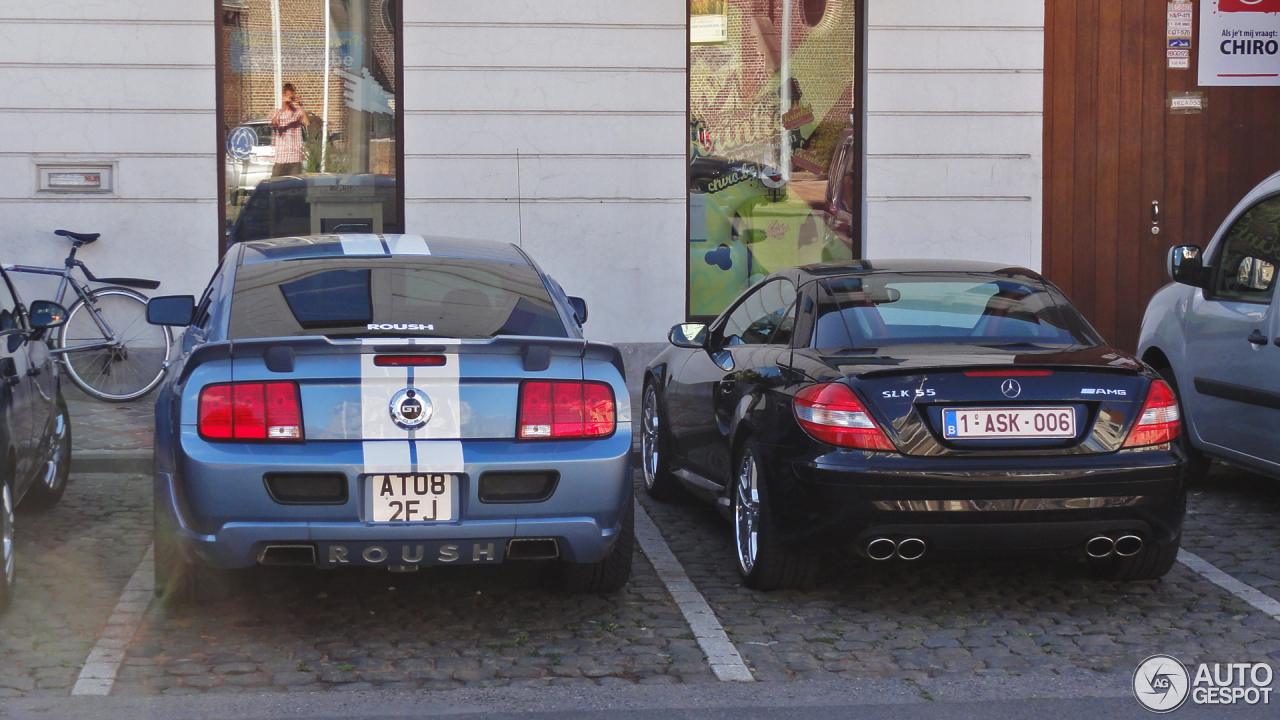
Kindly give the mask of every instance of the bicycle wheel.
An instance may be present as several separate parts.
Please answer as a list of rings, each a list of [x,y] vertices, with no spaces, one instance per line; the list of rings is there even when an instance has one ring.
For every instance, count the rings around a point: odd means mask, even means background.
[[[79,351],[70,350],[62,355],[67,374],[75,384],[92,396],[108,402],[123,402],[141,397],[156,387],[162,380],[166,363],[170,356],[172,337],[168,327],[149,324],[146,319],[146,297],[131,290],[118,287],[107,287],[91,291],[90,296],[99,316],[113,332],[115,342],[111,347]],[[83,299],[78,299],[69,309],[67,321],[60,329],[57,345],[61,348],[74,348],[80,345],[102,342],[106,338]]]

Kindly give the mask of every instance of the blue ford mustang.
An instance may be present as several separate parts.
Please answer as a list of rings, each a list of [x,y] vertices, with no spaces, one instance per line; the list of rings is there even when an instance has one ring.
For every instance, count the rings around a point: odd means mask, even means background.
[[[149,321],[186,328],[180,358],[170,367],[156,405],[155,546],[157,593],[177,601],[209,602],[227,595],[230,569],[256,565],[375,566],[408,572],[429,565],[484,565],[519,560],[558,560],[559,580],[567,591],[600,592],[619,589],[629,577],[633,542],[629,403],[618,349],[582,339],[585,302],[569,296],[520,249],[509,244],[404,235],[338,235],[256,241],[232,245],[202,297],[168,295],[149,302]]]

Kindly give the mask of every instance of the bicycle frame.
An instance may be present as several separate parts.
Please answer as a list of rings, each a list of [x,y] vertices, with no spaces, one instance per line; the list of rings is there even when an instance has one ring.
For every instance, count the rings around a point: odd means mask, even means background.
[[[104,338],[101,342],[87,343],[70,347],[49,348],[52,355],[61,355],[71,352],[109,348],[116,344],[114,332],[97,311],[86,285],[73,277],[71,270],[79,264],[74,260],[75,250],[74,246],[65,267],[61,269],[37,266],[12,265],[5,269],[13,272],[61,277],[54,302],[62,304],[68,283],[80,299],[84,301],[90,316],[98,327]]]

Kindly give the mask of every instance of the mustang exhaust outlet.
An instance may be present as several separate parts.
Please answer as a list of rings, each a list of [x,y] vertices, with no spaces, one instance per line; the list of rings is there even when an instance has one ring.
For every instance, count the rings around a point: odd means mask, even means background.
[[[926,548],[926,544],[922,539],[916,538],[907,538],[898,542],[896,546],[896,553],[899,558],[906,561],[910,561],[919,559],[925,554]]]
[[[1115,540],[1114,547],[1115,554],[1122,557],[1131,557],[1138,554],[1143,549],[1143,541],[1140,537],[1133,535],[1125,535]]]
[[[1111,538],[1106,536],[1098,536],[1089,540],[1085,546],[1086,553],[1093,558],[1103,558],[1111,555],[1116,545],[1115,541]]]
[[[897,545],[891,539],[880,537],[871,540],[867,543],[864,549],[866,554],[870,559],[878,561],[885,561],[893,558],[897,549]]]

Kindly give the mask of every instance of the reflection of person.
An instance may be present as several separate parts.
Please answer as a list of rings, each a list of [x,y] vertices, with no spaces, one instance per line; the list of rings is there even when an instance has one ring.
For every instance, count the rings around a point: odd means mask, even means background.
[[[273,144],[275,153],[272,177],[287,175],[297,175],[302,173],[303,154],[302,127],[309,126],[309,119],[300,101],[295,98],[295,89],[292,83],[285,83],[282,88],[282,105],[271,113],[270,120],[274,128]]]

